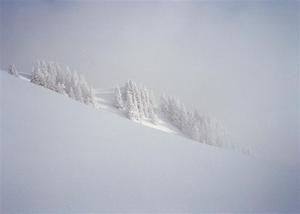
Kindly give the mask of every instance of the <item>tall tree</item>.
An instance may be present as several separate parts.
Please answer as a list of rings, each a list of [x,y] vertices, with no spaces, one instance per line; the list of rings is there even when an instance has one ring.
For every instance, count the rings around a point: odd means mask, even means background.
[[[114,106],[119,109],[124,109],[124,103],[122,97],[121,90],[120,92],[120,88],[121,87],[117,86],[114,91],[114,98],[115,98],[114,102]]]
[[[132,120],[139,120],[139,116],[138,111],[133,99],[134,99],[134,98],[131,92],[129,91],[127,91],[127,107],[126,105],[127,114],[128,118]]]

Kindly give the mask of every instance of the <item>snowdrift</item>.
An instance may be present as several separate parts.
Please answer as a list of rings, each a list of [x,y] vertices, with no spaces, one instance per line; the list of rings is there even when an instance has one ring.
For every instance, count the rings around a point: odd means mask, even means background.
[[[198,143],[194,141],[137,124],[113,114],[97,110],[67,98],[61,95],[4,73],[0,72],[1,92],[0,96],[1,130],[1,213],[15,213],[52,212],[56,213],[89,212],[216,212],[299,212],[299,171],[290,167],[267,162],[227,150]]]

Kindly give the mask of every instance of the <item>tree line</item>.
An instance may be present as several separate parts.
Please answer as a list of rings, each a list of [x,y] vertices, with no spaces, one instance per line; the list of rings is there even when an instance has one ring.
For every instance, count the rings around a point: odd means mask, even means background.
[[[47,88],[70,97],[71,98],[83,103],[90,105],[95,106],[96,104],[95,90],[88,84],[83,76],[78,74],[76,71],[71,71],[69,67],[61,67],[58,63],[52,62],[39,61],[34,65],[31,77],[31,82],[35,84],[40,85]]]
[[[170,96],[162,95],[159,100],[156,100],[153,91],[141,85],[137,84],[131,80],[121,87],[115,87],[113,97],[113,106],[123,112],[130,120],[137,121],[146,121],[157,125],[161,119],[166,121],[178,129],[181,133],[187,137],[202,143],[223,147],[230,147],[234,149],[238,149],[245,153],[249,153],[248,148],[242,148],[237,145],[229,145],[227,139],[225,130],[220,123],[204,115],[200,115],[196,110],[188,110],[185,105],[177,99]],[[84,77],[75,71],[71,71],[69,67],[61,67],[58,63],[52,62],[39,61],[34,64],[30,81],[35,84],[48,88],[78,101],[96,107],[96,100],[95,91],[86,81]],[[20,76],[14,65],[10,65],[8,71],[11,75]]]

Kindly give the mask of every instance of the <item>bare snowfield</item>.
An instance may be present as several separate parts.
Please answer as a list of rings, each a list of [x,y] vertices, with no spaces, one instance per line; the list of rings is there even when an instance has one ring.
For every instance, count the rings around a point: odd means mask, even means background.
[[[1,131],[1,213],[56,213],[139,212],[189,212],[193,213],[214,212],[249,212],[253,213],[266,212],[299,212],[299,170],[290,166],[265,161],[224,149],[198,143],[180,136],[145,127],[113,114],[86,106],[49,90],[0,72],[1,82],[0,97]]]

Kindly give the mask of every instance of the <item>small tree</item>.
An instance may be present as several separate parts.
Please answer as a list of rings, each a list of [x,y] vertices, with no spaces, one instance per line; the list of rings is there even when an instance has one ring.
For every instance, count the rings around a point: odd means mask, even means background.
[[[41,62],[38,61],[34,66],[33,71],[31,77],[31,81],[32,83],[46,87],[47,76],[48,76],[47,72],[44,70],[43,70]]]
[[[19,77],[19,74],[14,64],[10,64],[12,65],[9,65],[8,72],[10,74],[17,77],[18,75]]]

